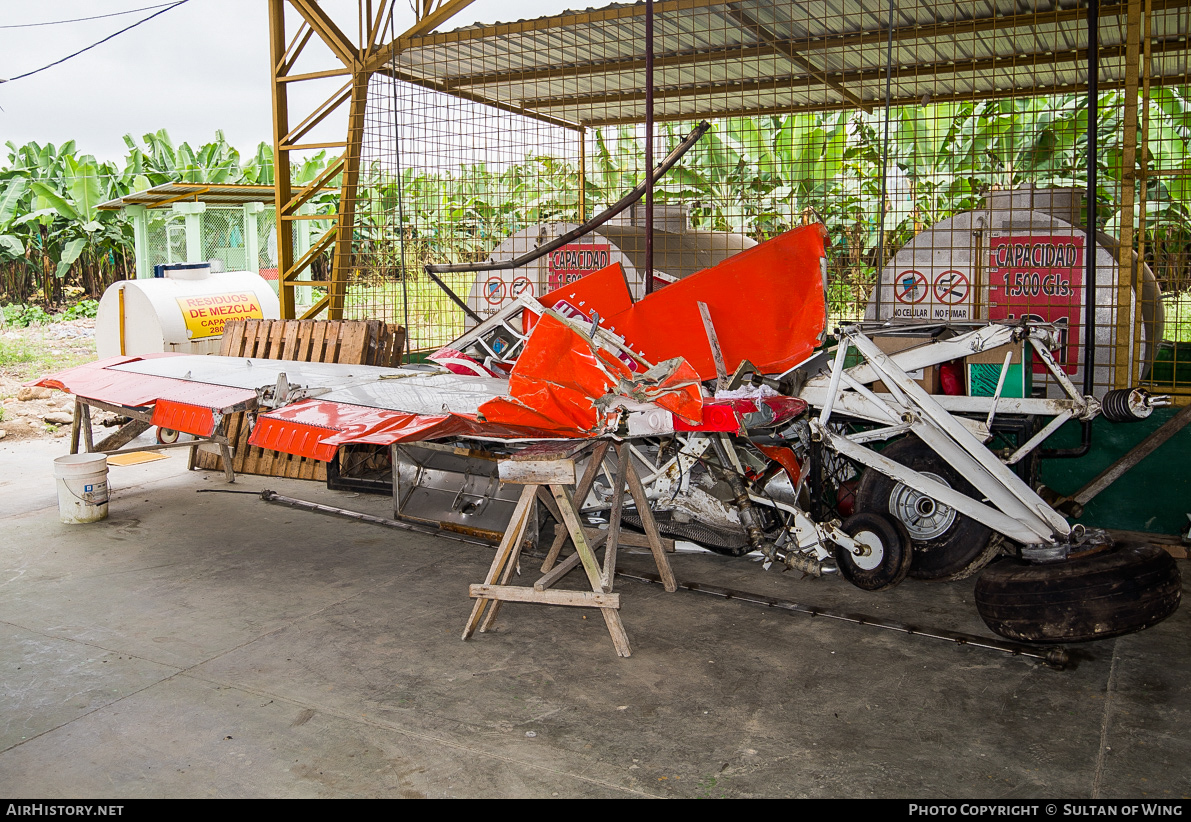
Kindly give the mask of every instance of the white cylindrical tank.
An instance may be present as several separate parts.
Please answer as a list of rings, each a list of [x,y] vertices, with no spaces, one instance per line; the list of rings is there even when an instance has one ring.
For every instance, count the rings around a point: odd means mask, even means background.
[[[627,211],[588,234],[520,268],[478,273],[467,300],[469,307],[486,319],[523,293],[537,298],[581,277],[615,263],[621,263],[634,301],[644,296],[645,238],[643,207],[638,203],[631,213]],[[655,276],[660,284],[678,280],[714,265],[758,243],[747,236],[733,233],[689,229],[685,212],[676,206],[660,206],[655,210],[654,253]],[[505,239],[489,256],[490,261],[497,262],[515,259],[577,228],[575,223],[544,223],[522,230]],[[476,324],[469,318],[467,328]]]
[[[1097,397],[1113,386],[1118,353],[1132,361],[1148,362],[1151,352],[1164,333],[1164,314],[1158,284],[1148,266],[1142,265],[1139,294],[1131,289],[1129,305],[1118,305],[1118,241],[1098,232],[1090,246],[1080,223],[1081,193],[1073,190],[1022,190],[993,193],[980,210],[965,212],[939,222],[914,237],[901,248],[881,273],[880,283],[868,302],[865,318],[917,324],[1014,320],[1026,315],[1067,325],[1062,347],[1054,354],[1077,387],[1083,386],[1083,333],[1086,251],[1096,255],[1096,364],[1094,378]],[[1048,396],[1059,396],[1059,386],[1038,364],[1034,369],[1035,386],[1045,382]],[[1117,317],[1123,311],[1128,319],[1129,339],[1119,352],[1115,344]],[[1141,351],[1134,351],[1136,338]]]
[[[115,283],[105,291],[98,308],[95,336],[98,357],[102,359],[115,356],[165,352],[199,354],[218,353],[225,322],[238,319],[276,319],[280,317],[279,299],[267,282],[254,272],[212,272],[209,266],[167,267],[162,278],[127,280]]]

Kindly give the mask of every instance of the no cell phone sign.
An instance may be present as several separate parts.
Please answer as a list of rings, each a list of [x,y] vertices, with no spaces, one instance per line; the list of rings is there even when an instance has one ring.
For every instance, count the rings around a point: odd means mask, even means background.
[[[486,281],[483,292],[485,298],[489,304],[496,305],[500,304],[505,298],[505,283],[498,277],[493,277]]]
[[[915,270],[907,270],[898,274],[894,282],[894,296],[900,302],[907,304],[915,304],[920,302],[928,295],[930,288],[927,278],[923,273]]]

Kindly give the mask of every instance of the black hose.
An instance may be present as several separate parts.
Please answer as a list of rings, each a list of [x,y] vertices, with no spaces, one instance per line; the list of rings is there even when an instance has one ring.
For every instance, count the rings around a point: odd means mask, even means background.
[[[1097,148],[1098,114],[1098,25],[1099,19],[1098,0],[1088,0],[1087,13],[1088,110],[1087,131],[1087,172],[1085,246],[1084,364],[1083,389],[1084,395],[1091,395],[1094,389],[1095,343],[1096,321],[1096,244],[1098,173]]]
[[[1085,396],[1091,396],[1094,390],[1096,311],[1096,243],[1098,171],[1097,155],[1098,107],[1098,37],[1099,15],[1098,0],[1087,0],[1087,70],[1088,74],[1087,169],[1085,244],[1085,278],[1083,392]],[[1044,458],[1079,458],[1090,452],[1092,436],[1092,420],[1084,420],[1081,424],[1081,442],[1078,447],[1066,449],[1046,449],[1040,454]]]
[[[500,262],[427,265],[424,270],[429,274],[438,273],[474,272],[513,269],[534,261],[599,227],[640,200],[649,188],[650,184],[664,176],[670,169],[710,128],[710,123],[703,121],[660,163],[652,175],[646,175],[646,179],[610,208],[573,230],[519,257]],[[437,278],[433,278],[448,294],[454,294]],[[460,299],[455,295],[455,302],[461,303]]]

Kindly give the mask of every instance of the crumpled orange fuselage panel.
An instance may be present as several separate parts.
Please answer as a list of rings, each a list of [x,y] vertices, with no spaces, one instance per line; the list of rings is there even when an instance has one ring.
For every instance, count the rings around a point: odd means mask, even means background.
[[[697,303],[706,302],[729,374],[747,359],[765,373],[782,372],[806,359],[822,340],[826,327],[826,295],[821,265],[825,236],[823,228],[817,224],[794,229],[661,289],[632,304],[622,268],[618,263],[567,285],[540,298],[548,309],[561,303],[588,318],[593,310],[601,317],[601,326],[624,338],[627,344],[645,359],[656,363],[681,356],[706,380],[717,377],[713,357]]]

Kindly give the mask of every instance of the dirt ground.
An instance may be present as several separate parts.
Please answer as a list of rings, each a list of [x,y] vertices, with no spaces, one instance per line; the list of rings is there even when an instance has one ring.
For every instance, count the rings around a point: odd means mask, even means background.
[[[49,374],[95,359],[94,318],[20,328],[0,326],[0,439],[11,440],[45,439],[69,436],[73,402],[72,396],[59,391],[40,388],[27,388],[26,384]]]

